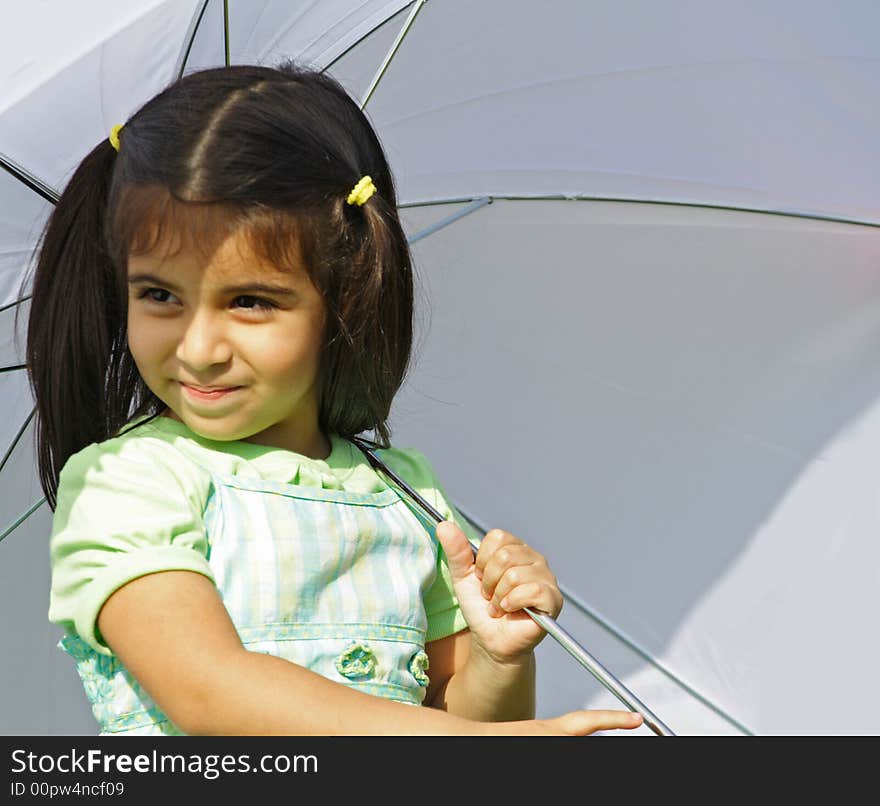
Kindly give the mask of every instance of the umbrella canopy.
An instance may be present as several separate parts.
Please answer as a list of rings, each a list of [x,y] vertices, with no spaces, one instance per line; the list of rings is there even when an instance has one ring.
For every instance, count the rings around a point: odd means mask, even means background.
[[[569,597],[559,621],[677,733],[870,733],[880,718],[874,616],[880,605],[880,516],[874,480],[880,477],[880,110],[879,7],[867,0],[830,4],[787,1],[727,3],[559,0],[555,3],[357,0],[272,0],[259,4],[195,0],[66,4],[57,0],[9,12],[0,54],[0,293],[3,366],[21,366],[22,277],[53,198],[83,155],[180,72],[226,63],[273,63],[286,56],[327,69],[366,105],[395,171],[418,278],[418,354],[391,416],[395,444],[416,446],[431,459],[453,500],[477,525],[507,528],[545,553]],[[61,633],[48,620],[48,514],[33,468],[32,403],[22,369],[2,373],[0,500],[0,571],[7,594],[0,634],[14,650],[1,670],[4,733],[91,733],[97,730],[72,664],[55,645]],[[539,647],[539,714],[620,705],[550,640]],[[858,708],[817,708],[839,675],[860,695]]]

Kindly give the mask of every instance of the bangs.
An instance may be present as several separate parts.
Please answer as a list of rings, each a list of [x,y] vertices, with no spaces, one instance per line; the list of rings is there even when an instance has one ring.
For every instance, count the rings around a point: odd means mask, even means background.
[[[186,201],[175,197],[169,189],[161,185],[142,185],[131,184],[120,190],[110,221],[108,245],[113,261],[124,277],[129,255],[143,255],[159,252],[169,258],[183,251],[197,251],[207,259],[230,235],[242,230],[255,254],[282,272],[297,267],[303,267],[315,281],[312,270],[312,228],[300,219],[312,217],[306,214],[276,209],[260,205],[236,206],[221,202]]]

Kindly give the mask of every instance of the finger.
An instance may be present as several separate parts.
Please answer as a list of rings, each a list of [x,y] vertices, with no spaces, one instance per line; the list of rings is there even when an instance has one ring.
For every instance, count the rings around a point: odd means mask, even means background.
[[[474,565],[474,554],[465,534],[457,525],[449,521],[443,521],[437,525],[436,530],[437,537],[447,557],[449,568],[453,581],[463,579],[471,572]]]
[[[527,607],[537,610],[554,618],[558,616],[562,609],[563,599],[561,593],[556,586],[543,581],[536,581],[516,585],[500,598],[496,597],[491,601],[499,611],[511,613]]]
[[[617,710],[581,710],[572,712],[548,721],[553,724],[564,733],[570,735],[587,735],[599,731],[619,729],[632,729],[640,727],[644,719],[640,713]]]
[[[495,589],[503,575],[513,567],[526,567],[543,560],[540,554],[523,543],[501,545],[490,555],[486,557],[481,568],[479,553],[476,560],[478,576],[481,580],[483,592],[487,599],[494,595]]]
[[[501,546],[508,545],[524,545],[523,541],[510,533],[497,528],[489,531],[480,543],[479,550],[476,557],[476,562],[478,575],[482,574],[486,565],[490,559]]]

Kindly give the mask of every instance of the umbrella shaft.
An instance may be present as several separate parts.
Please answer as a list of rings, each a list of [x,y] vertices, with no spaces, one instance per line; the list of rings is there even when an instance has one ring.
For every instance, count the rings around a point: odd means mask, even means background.
[[[522,608],[526,613],[629,709],[641,713],[645,723],[656,735],[675,736],[673,732],[661,721],[634,695],[593,657],[551,617],[530,608]],[[377,457],[369,447],[358,440],[352,440],[367,456],[374,468],[380,469],[386,474],[402,489],[432,518],[438,523],[447,520],[419,494],[400,478]],[[479,546],[468,540],[475,556],[478,551]]]
[[[606,688],[613,694],[630,710],[639,712],[643,717],[645,725],[658,735],[665,736],[676,735],[646,706],[578,643],[551,617],[528,608],[522,609]]]

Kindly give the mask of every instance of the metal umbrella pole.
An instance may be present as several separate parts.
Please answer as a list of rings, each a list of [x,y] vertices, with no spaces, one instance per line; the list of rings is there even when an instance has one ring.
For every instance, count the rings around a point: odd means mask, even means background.
[[[522,609],[606,688],[613,694],[630,710],[639,712],[643,716],[644,722],[657,736],[671,736],[675,735],[657,716],[622,683],[618,680],[551,617],[530,608]],[[420,506],[422,510],[438,524],[446,519],[419,494],[381,461],[369,446],[357,439],[351,440],[367,457],[373,467],[383,472],[415,502]],[[475,556],[479,547],[468,539]]]

